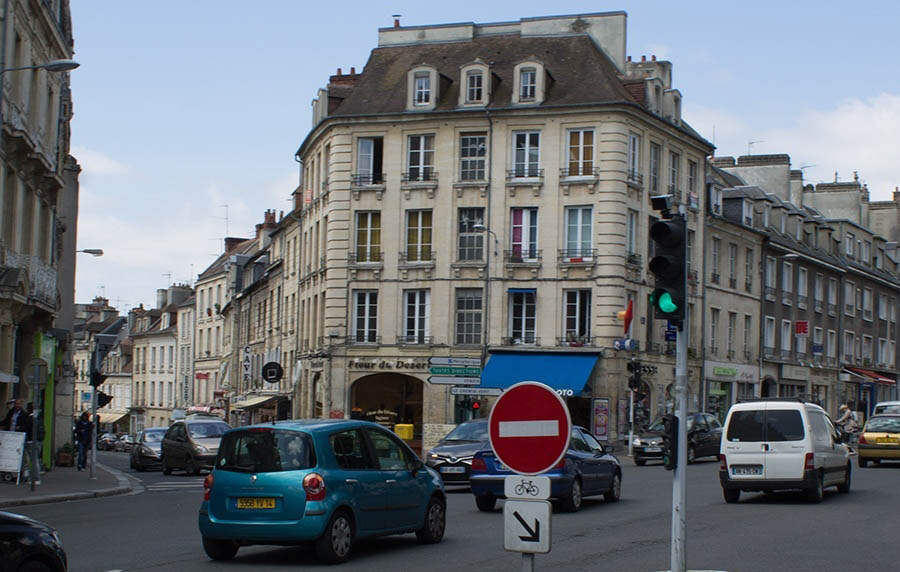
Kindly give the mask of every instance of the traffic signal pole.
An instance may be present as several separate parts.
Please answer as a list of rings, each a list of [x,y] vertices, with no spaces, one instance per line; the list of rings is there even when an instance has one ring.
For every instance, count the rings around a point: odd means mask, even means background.
[[[91,479],[95,479],[96,452],[97,432],[97,393],[99,390],[99,385],[92,385],[91,398],[91,430],[90,453],[90,472],[89,474]],[[92,373],[100,370],[100,364],[97,363],[99,355],[97,351],[92,354],[93,368]]]
[[[677,333],[676,350],[675,389],[675,401],[678,430],[677,445],[677,465],[674,470],[673,488],[670,568],[671,572],[686,572],[686,484],[687,456],[687,354],[689,335],[689,316],[687,312]]]

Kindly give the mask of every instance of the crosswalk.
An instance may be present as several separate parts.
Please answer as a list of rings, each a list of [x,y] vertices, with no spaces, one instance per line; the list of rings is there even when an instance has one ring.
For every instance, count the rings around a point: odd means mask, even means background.
[[[203,488],[203,480],[193,480],[191,481],[167,481],[148,484],[144,485],[146,492],[188,492],[195,491],[200,492]]]

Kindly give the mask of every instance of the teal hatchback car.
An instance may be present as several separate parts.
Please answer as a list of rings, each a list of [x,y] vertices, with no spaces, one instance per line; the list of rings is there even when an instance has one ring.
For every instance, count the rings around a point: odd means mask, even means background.
[[[436,543],[442,540],[446,522],[446,496],[441,476],[418,458],[407,445],[391,432],[374,423],[354,420],[295,420],[231,429],[222,438],[214,468],[204,482],[204,499],[199,510],[199,526],[205,552],[214,560],[231,560],[241,546],[268,544],[273,545],[291,545],[312,542],[319,560],[332,563],[348,560],[354,541],[360,538],[414,532],[421,543]]]

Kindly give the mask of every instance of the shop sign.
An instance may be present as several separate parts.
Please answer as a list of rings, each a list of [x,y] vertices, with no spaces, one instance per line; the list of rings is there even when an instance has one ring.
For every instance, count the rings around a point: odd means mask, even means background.
[[[810,377],[812,382],[818,385],[826,385],[833,384],[837,379],[836,372],[833,370],[814,369],[810,371]]]
[[[804,337],[809,335],[809,321],[803,321],[797,320],[799,321],[795,321],[795,335],[799,337]]]
[[[371,359],[356,358],[348,361],[348,369],[367,370],[405,370],[420,371],[425,372],[428,368],[428,362],[423,360],[393,360]]]
[[[737,373],[737,368],[715,367],[713,369],[713,373],[715,376],[732,377],[736,377]]]
[[[809,381],[810,377],[810,369],[805,367],[783,364],[781,374],[782,378],[796,380]]]
[[[745,364],[705,361],[705,372],[707,379],[713,381],[755,383],[758,381],[759,373],[759,367]]]

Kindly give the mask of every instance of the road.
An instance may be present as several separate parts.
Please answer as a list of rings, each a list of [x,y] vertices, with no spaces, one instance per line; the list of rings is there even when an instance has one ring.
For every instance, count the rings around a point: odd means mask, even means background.
[[[854,468],[852,492],[844,496],[829,488],[823,503],[814,506],[795,493],[743,494],[740,505],[725,505],[718,482],[718,462],[708,460],[688,467],[688,568],[736,571],[894,571],[900,558],[896,532],[900,507],[900,464]],[[31,507],[17,511],[59,527],[73,572],[133,571],[280,570],[320,567],[309,547],[243,547],[231,563],[213,563],[202,551],[196,524],[204,477],[164,476],[158,472],[138,473],[130,470],[125,453],[99,453],[99,460],[141,480],[137,494]],[[614,505],[587,498],[579,514],[555,513],[552,521],[552,553],[536,557],[536,570],[573,571],[652,571],[668,569],[672,474],[658,466],[635,467],[625,459],[622,500]],[[447,532],[441,545],[419,546],[412,534],[359,543],[345,569],[355,571],[521,571],[521,557],[503,550],[502,502],[493,513],[480,513],[467,489],[458,487],[449,493]]]

